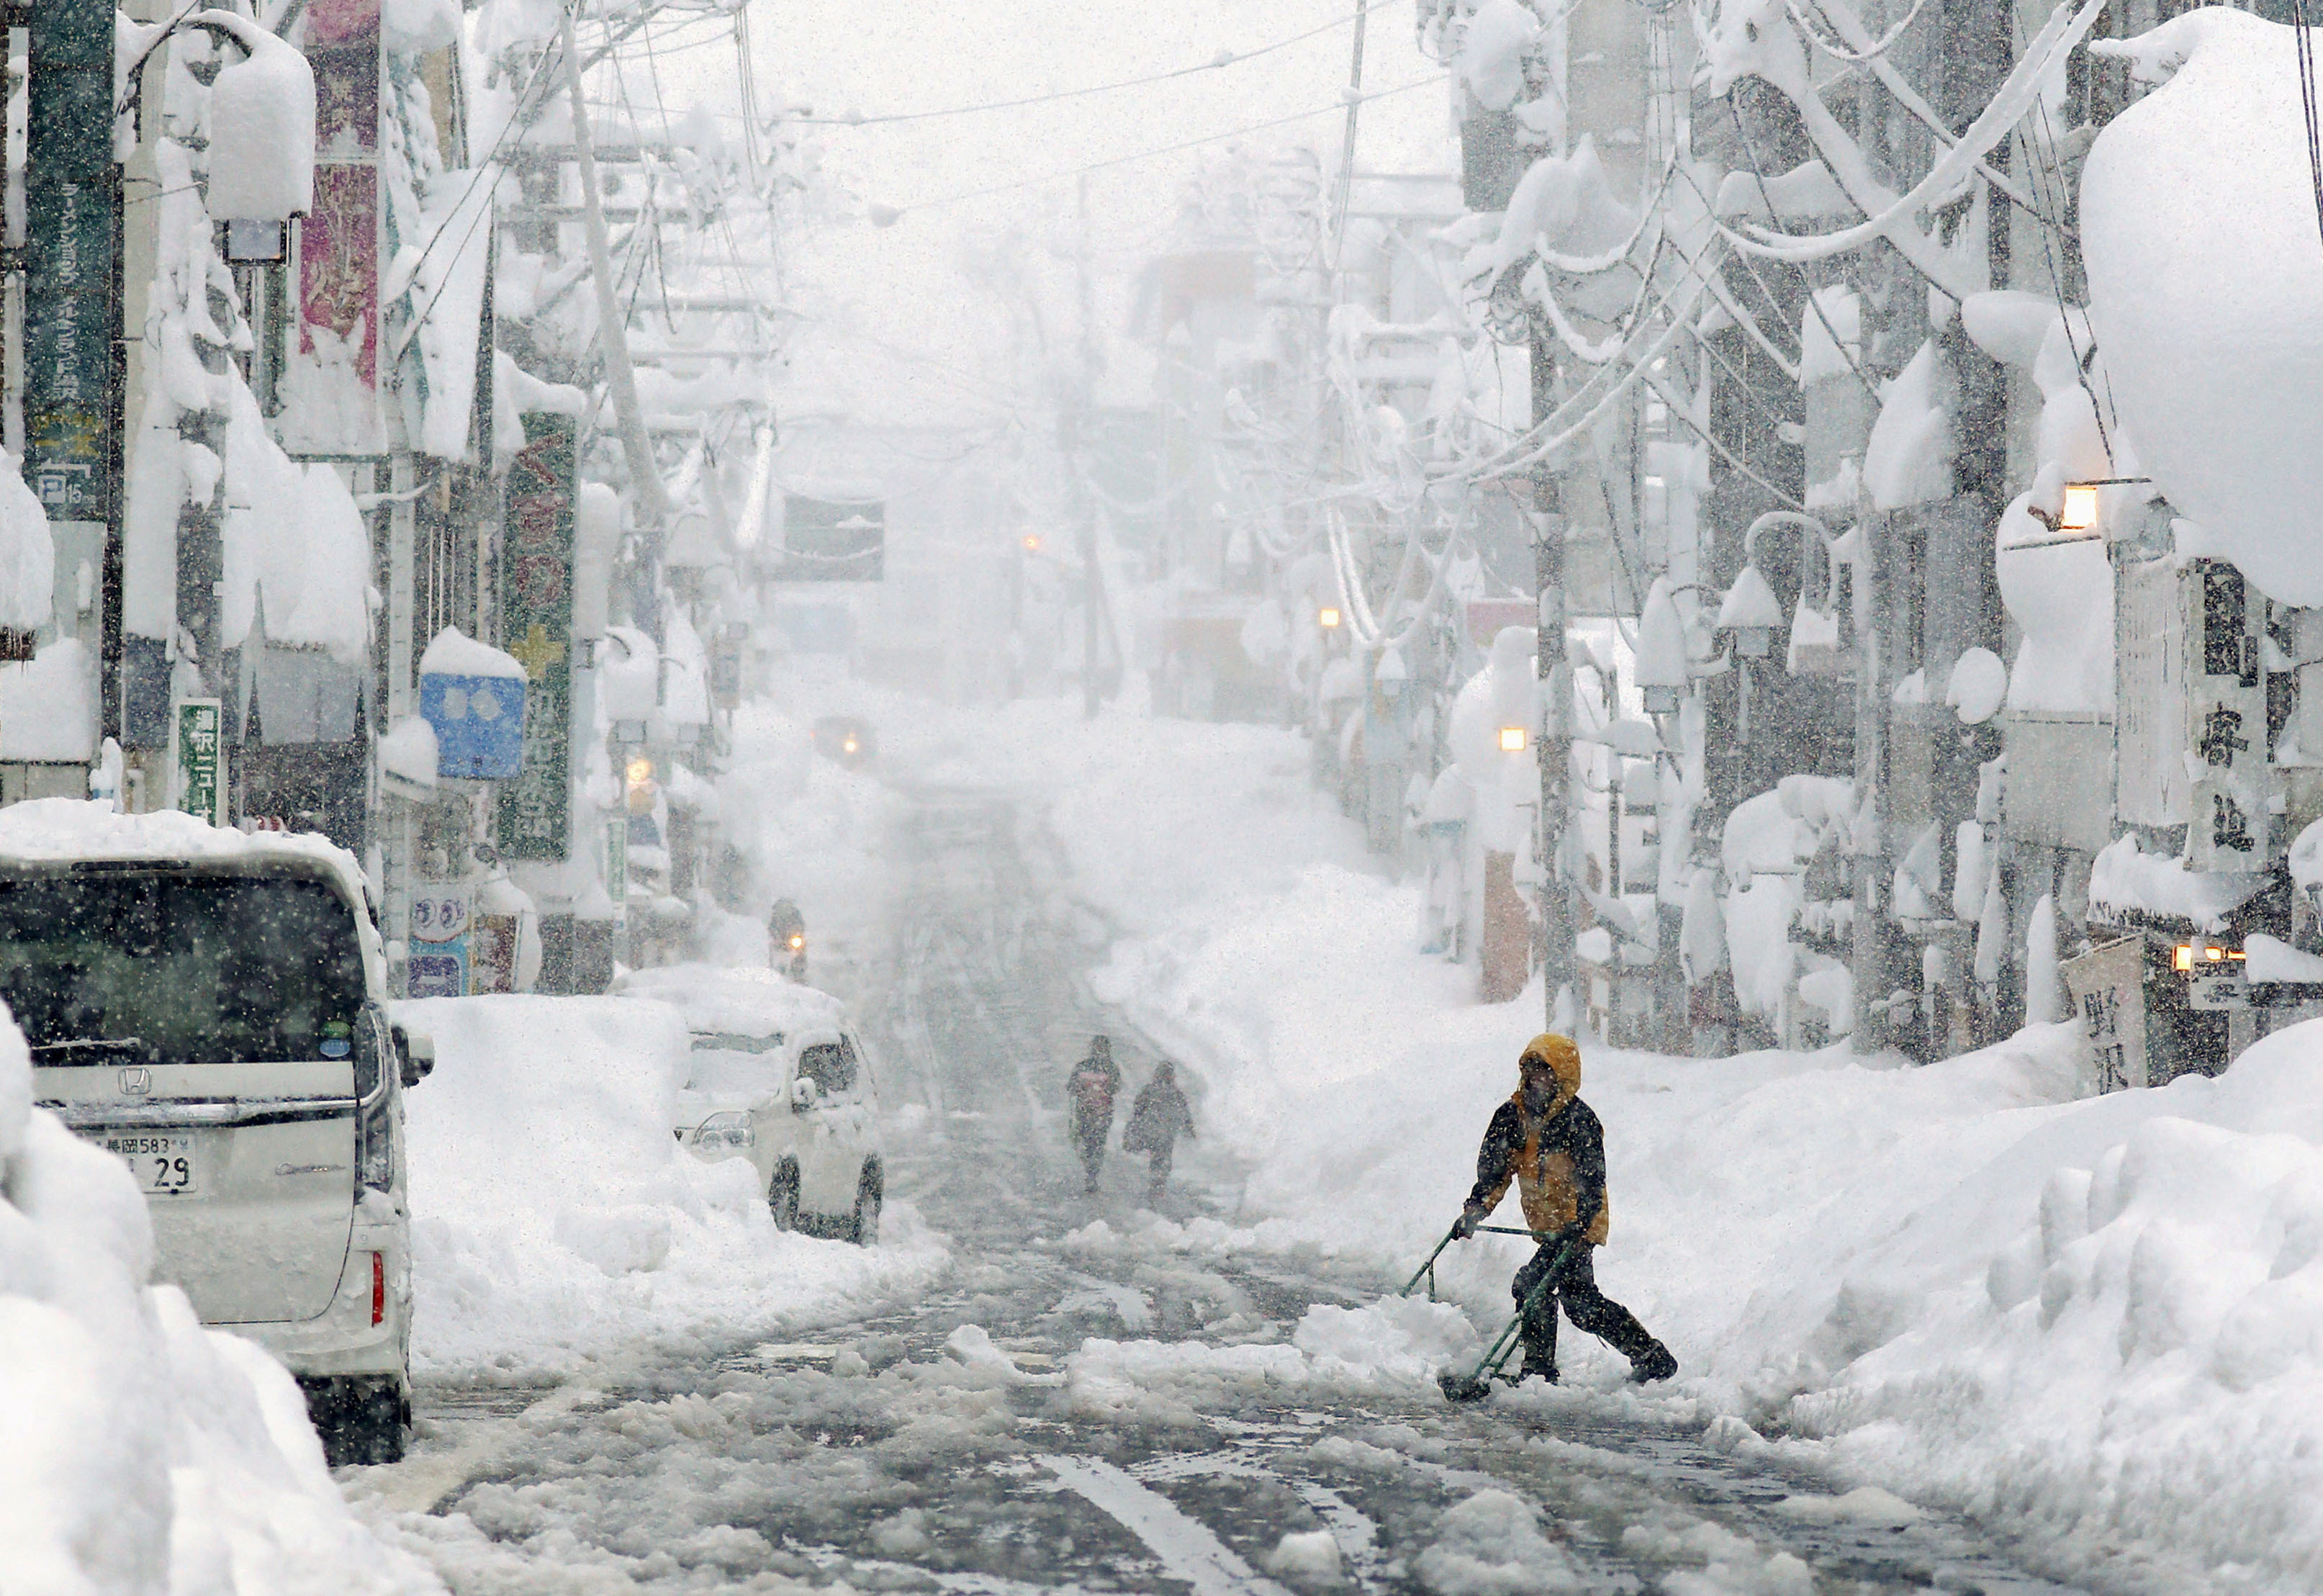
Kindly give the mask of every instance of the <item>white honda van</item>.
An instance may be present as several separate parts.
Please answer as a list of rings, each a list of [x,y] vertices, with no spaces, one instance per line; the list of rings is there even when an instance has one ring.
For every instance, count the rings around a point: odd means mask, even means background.
[[[102,804],[48,799],[0,809],[0,992],[32,1048],[36,1098],[80,1135],[121,1155],[149,1199],[160,1280],[183,1288],[202,1320],[262,1344],[299,1380],[331,1462],[390,1462],[400,1457],[409,1417],[409,1244],[400,1093],[432,1067],[428,1043],[397,1035],[383,1008],[385,961],[355,859],[319,837],[220,830],[186,814],[117,815]]]

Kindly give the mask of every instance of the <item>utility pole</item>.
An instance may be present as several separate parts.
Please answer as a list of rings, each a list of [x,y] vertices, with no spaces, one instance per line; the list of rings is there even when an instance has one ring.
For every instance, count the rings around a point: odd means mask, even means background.
[[[1559,995],[1572,986],[1575,966],[1575,934],[1568,892],[1560,867],[1570,766],[1571,679],[1566,658],[1565,528],[1556,480],[1550,461],[1544,460],[1534,467],[1532,514],[1539,610],[1536,671],[1541,704],[1537,747],[1540,792],[1537,821],[1540,875],[1539,931],[1547,1029],[1557,1028]],[[1529,343],[1532,421],[1537,429],[1554,413],[1556,366],[1548,331],[1535,323]]]
[[[627,342],[625,316],[619,301],[584,94],[583,67],[569,5],[560,9],[560,33],[574,130],[574,153],[583,198],[583,220],[599,318],[599,335],[625,458],[640,506],[656,527],[668,525],[671,509],[643,419]]]
[[[1078,183],[1077,277],[1079,318],[1080,372],[1070,400],[1060,407],[1060,445],[1069,475],[1078,525],[1079,544],[1085,574],[1086,610],[1083,675],[1085,719],[1095,719],[1100,703],[1101,611],[1105,592],[1100,568],[1094,508],[1083,473],[1082,454],[1093,417],[1097,357],[1094,327],[1094,292],[1088,236],[1088,179],[1084,172]]]
[[[1354,23],[1352,54],[1347,107],[1341,165],[1333,204],[1333,233],[1330,262],[1335,274],[1337,269],[1351,197],[1361,96],[1369,0],[1358,0]]]

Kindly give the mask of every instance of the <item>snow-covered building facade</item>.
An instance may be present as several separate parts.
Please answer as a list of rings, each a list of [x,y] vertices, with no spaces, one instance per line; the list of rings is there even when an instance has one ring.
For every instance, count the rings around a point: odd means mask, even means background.
[[[2084,959],[2135,939],[2155,975],[2154,1074],[2217,1066],[2304,991],[2292,954],[2313,943],[2298,839],[2321,812],[2300,736],[2318,566],[2295,526],[2306,438],[2303,304],[2318,252],[2290,32],[2246,13],[2068,5],[1784,6],[1750,0],[1673,9],[1420,0],[1422,38],[1455,68],[1466,153],[1469,320],[1529,339],[1535,353],[1533,426],[1487,458],[1441,472],[1523,484],[1565,550],[1564,609],[1579,615],[1574,551],[1602,492],[1613,544],[1663,612],[1621,629],[1619,711],[1602,738],[1578,725],[1563,815],[1584,815],[1627,738],[1658,768],[1657,940],[1593,904],[1584,857],[1560,844],[1566,924],[1609,931],[1621,958],[1651,963],[1662,1038],[1719,1050],[1751,1037],[1795,1044],[1842,1034],[1934,1058],[2034,1020],[2102,1010],[2120,983]]]

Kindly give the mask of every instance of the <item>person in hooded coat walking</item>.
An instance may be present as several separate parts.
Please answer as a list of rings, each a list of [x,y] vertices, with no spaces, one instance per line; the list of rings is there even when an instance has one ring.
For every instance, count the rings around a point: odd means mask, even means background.
[[[1072,1136],[1086,1172],[1086,1191],[1095,1193],[1114,1115],[1114,1104],[1122,1082],[1121,1071],[1112,1058],[1109,1037],[1100,1033],[1092,1038],[1089,1055],[1076,1066],[1067,1083],[1072,1114]]]
[[[1465,1241],[1501,1202],[1513,1179],[1529,1228],[1548,1238],[1515,1276],[1510,1288],[1521,1312],[1533,1289],[1553,1268],[1556,1275],[1520,1326],[1524,1356],[1519,1381],[1538,1375],[1555,1384],[1558,1304],[1576,1327],[1607,1341],[1632,1362],[1632,1378],[1641,1382],[1667,1379],[1677,1371],[1675,1358],[1627,1309],[1602,1295],[1593,1279],[1593,1252],[1609,1234],[1602,1125],[1578,1094],[1582,1067],[1578,1049],[1569,1037],[1545,1032],[1529,1042],[1520,1059],[1520,1089],[1495,1110],[1480,1148],[1475,1184],[1452,1232]]]
[[[1181,1134],[1190,1139],[1195,1135],[1189,1103],[1174,1080],[1174,1065],[1166,1059],[1158,1065],[1152,1078],[1134,1100],[1124,1133],[1124,1151],[1146,1151],[1149,1156],[1149,1202],[1159,1202],[1171,1169],[1174,1140]]]

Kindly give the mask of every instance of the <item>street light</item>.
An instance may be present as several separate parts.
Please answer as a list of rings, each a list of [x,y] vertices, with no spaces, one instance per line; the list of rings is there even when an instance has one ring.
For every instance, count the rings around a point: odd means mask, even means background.
[[[1037,555],[1042,546],[1042,541],[1039,534],[1027,532],[1021,539],[1021,545],[1025,553]]]
[[[2056,530],[2066,533],[2087,533],[2095,527],[2098,518],[2098,484],[2092,482],[2069,482],[2064,486],[2062,511],[2058,518]]]
[[[1336,629],[1342,624],[1342,613],[1338,607],[1326,604],[1318,609],[1318,619],[1319,626],[1326,630]]]
[[[1499,747],[1503,753],[1522,753],[1528,746],[1528,737],[1527,729],[1520,725],[1502,726],[1499,730]]]
[[[1737,653],[1748,658],[1762,658],[1769,654],[1773,632],[1781,626],[1780,606],[1771,587],[1754,564],[1745,564],[1723,600],[1715,624],[1717,629],[1733,633]]]

